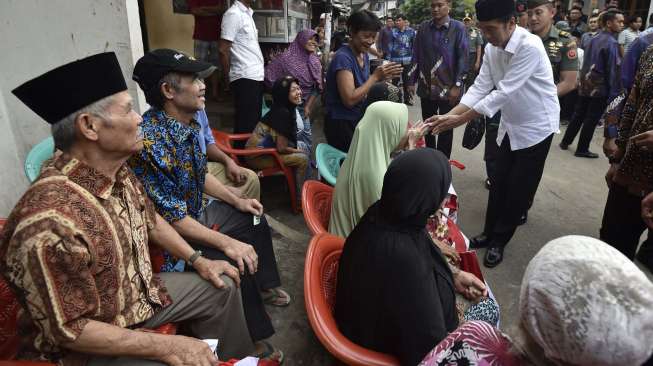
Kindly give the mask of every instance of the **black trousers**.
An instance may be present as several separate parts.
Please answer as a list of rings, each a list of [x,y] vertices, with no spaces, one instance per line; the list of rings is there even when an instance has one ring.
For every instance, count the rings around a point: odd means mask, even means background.
[[[492,118],[485,117],[486,122],[485,139],[484,159],[486,166],[486,175],[492,185],[496,179],[496,163],[499,151],[499,147],[496,141],[497,138],[499,125],[501,116],[501,112],[497,112]]]
[[[579,96],[577,100],[573,116],[569,124],[562,140],[562,144],[570,145],[573,141],[580,130],[580,135],[576,150],[576,152],[588,152],[590,144],[594,134],[595,129],[601,116],[605,110],[607,105],[607,97],[593,97]]]
[[[234,133],[252,133],[256,125],[260,121],[261,115],[262,101],[264,86],[263,82],[242,78],[229,83],[233,94],[235,114]],[[239,141],[235,144],[237,148],[243,148],[247,141]]]
[[[559,99],[560,104],[561,108],[561,112],[560,116],[562,120],[563,119],[569,120],[573,117],[573,113],[577,102],[579,97],[577,89],[575,89],[570,92]]]
[[[209,228],[216,224],[220,232],[230,237],[253,246],[258,256],[258,271],[253,275],[247,273],[241,277],[240,285],[243,305],[247,326],[253,341],[257,341],[268,338],[275,333],[271,320],[266,312],[260,291],[275,288],[281,285],[273,248],[270,229],[263,215],[259,224],[254,227],[253,214],[244,213],[223,202],[215,200],[209,204],[198,221]],[[221,251],[212,247],[191,243],[196,250],[201,250],[204,256],[210,259],[227,261],[237,267],[236,262],[229,258]]]
[[[427,134],[425,137],[425,142],[427,147],[433,148],[438,150],[445,154],[449,159],[451,156],[453,137],[453,130],[447,131],[437,135],[437,141],[435,136],[431,134]],[[421,98],[421,105],[422,117],[424,120],[434,115],[448,113],[453,108],[448,101],[438,100],[431,100],[427,98]]]
[[[354,121],[342,119],[332,119],[328,114],[325,118],[324,127],[324,133],[328,144],[344,152],[348,152],[353,136],[358,121]]]
[[[486,213],[484,232],[492,241],[492,246],[505,246],[513,236],[519,223],[521,216],[528,210],[530,203],[536,192],[541,179],[553,136],[552,134],[541,142],[531,147],[513,151],[510,148],[510,141],[507,134],[504,138],[498,150],[494,180],[491,184]]]
[[[641,235],[647,227],[641,216],[641,202],[643,198],[635,195],[628,192],[627,188],[619,185],[615,183],[609,190],[607,200],[604,211],[600,233],[600,239],[614,247],[630,259],[634,259]],[[653,237],[649,231],[647,239],[641,246],[639,255],[653,261]]]

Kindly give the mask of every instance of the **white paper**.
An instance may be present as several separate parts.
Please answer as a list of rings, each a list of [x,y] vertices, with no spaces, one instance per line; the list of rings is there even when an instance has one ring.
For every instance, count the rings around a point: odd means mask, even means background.
[[[255,357],[247,357],[235,363],[234,366],[257,366],[258,364],[259,359]]]
[[[204,342],[207,343],[211,350],[214,354],[218,354],[216,352],[219,342],[219,340],[217,339],[203,339]]]

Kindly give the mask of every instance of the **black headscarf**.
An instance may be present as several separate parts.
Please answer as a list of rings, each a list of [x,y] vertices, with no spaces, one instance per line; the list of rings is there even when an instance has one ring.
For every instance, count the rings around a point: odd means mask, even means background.
[[[299,85],[297,79],[291,76],[284,76],[275,81],[272,90],[273,103],[269,112],[261,119],[264,123],[286,138],[295,145],[297,142],[296,105],[289,101],[289,95],[291,86],[293,82]]]
[[[339,329],[350,340],[364,347],[397,356],[402,365],[417,365],[429,351],[458,326],[455,304],[455,295],[452,274],[442,255],[425,230],[426,220],[442,204],[451,182],[451,171],[447,159],[441,152],[430,149],[417,149],[402,154],[391,163],[385,175],[381,199],[371,206],[347,239],[340,259],[337,282],[335,316]]]
[[[399,155],[389,166],[384,177],[380,207],[382,215],[389,221],[396,225],[404,227],[425,228],[428,217],[435,213],[446,197],[452,178],[451,170],[449,162],[441,152],[431,149],[417,149]]]

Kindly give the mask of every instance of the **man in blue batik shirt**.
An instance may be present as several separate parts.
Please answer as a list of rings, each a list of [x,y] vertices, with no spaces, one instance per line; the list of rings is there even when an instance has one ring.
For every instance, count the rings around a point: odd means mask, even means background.
[[[408,70],[409,71],[412,58],[412,50],[413,44],[416,34],[415,30],[407,26],[407,22],[405,16],[400,14],[396,16],[394,21],[395,27],[391,30],[390,39],[388,43],[388,54],[385,55],[385,58],[393,62],[403,65],[403,71],[401,77],[393,79],[393,83],[403,89],[403,100],[408,105],[412,105],[411,100],[411,96],[407,89]]]
[[[241,278],[240,287],[245,317],[250,335],[255,344],[257,354],[272,353],[272,358],[277,360],[283,357],[281,351],[266,352],[272,347],[263,340],[275,334],[272,322],[264,307],[264,302],[271,305],[284,306],[290,302],[290,296],[280,288],[280,280],[272,244],[270,229],[263,214],[263,206],[255,199],[237,197],[207,170],[207,157],[203,151],[204,138],[201,134],[201,126],[195,118],[197,113],[205,107],[205,88],[203,78],[208,77],[216,68],[210,64],[197,61],[178,51],[167,49],[158,49],[146,53],[135,65],[133,79],[138,82],[152,108],[143,114],[143,149],[129,160],[129,164],[155,206],[157,211],[196,251],[188,262],[191,267],[194,259],[201,256],[214,259],[226,260],[239,269]]]

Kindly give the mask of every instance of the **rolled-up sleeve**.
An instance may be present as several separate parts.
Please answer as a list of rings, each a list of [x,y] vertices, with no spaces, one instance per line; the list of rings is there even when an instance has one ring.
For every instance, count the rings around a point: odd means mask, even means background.
[[[475,93],[476,99],[472,96],[461,103],[473,108],[476,112],[492,118],[505,104],[508,100],[509,96],[518,91],[528,79],[528,76],[533,74],[537,67],[539,62],[538,51],[535,47],[525,47],[511,57],[509,69],[501,81],[497,82],[497,88],[486,96],[475,103],[482,90]],[[491,80],[488,75],[484,81],[485,83],[483,90],[487,88],[488,84]],[[486,65],[485,61],[481,72]]]
[[[57,346],[75,341],[98,309],[100,302],[99,294],[90,268],[91,256],[83,243],[73,238],[63,238],[50,231],[45,231],[24,240],[21,245],[25,250],[22,256],[12,257],[20,262],[19,266],[25,271],[18,271],[12,282],[20,284],[20,288],[27,289],[25,300],[26,309],[30,314],[32,319],[43,332],[44,341]]]
[[[237,34],[241,27],[239,14],[232,11],[227,11],[223,16],[222,20],[220,38],[232,42],[235,40]]]

